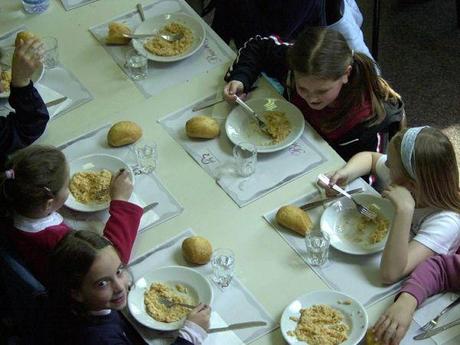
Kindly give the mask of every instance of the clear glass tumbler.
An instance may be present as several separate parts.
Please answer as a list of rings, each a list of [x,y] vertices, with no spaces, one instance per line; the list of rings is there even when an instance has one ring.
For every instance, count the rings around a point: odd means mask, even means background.
[[[131,48],[126,54],[126,61],[125,65],[127,69],[129,75],[131,79],[136,80],[142,80],[147,78],[148,74],[148,59],[144,56],[140,54],[135,50]]]
[[[248,142],[242,142],[234,146],[233,150],[233,154],[235,161],[236,166],[236,170],[239,175],[243,177],[247,177],[251,175],[255,172],[256,168],[257,158],[257,150],[256,146]]]
[[[328,259],[330,242],[330,238],[328,233],[323,231],[311,231],[305,235],[306,253],[306,259],[308,264],[314,266],[321,266],[325,264]]]
[[[232,280],[234,274],[235,264],[235,256],[232,250],[224,248],[220,248],[213,251],[211,262],[213,273],[213,281],[219,286],[223,288],[228,287]]]
[[[51,69],[57,67],[59,63],[58,42],[58,41],[55,37],[47,36],[41,39],[44,45],[44,48],[43,63],[46,68]]]
[[[135,173],[144,174],[150,174],[154,172],[157,166],[158,162],[158,157],[157,146],[154,142],[148,143],[141,142],[134,145],[134,150],[137,158],[138,166],[134,170]]]

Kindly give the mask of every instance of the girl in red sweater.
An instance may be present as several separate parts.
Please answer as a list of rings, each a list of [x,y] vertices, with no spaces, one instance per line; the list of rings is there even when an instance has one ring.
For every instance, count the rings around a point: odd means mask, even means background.
[[[39,279],[46,283],[46,271],[48,256],[57,244],[71,229],[63,222],[63,218],[57,211],[62,207],[68,196],[69,170],[64,154],[58,149],[48,146],[34,145],[18,151],[7,161],[6,170],[0,178],[0,184],[2,188],[0,195],[1,203],[4,209],[9,215],[8,221],[9,235],[21,257]],[[113,179],[110,191],[111,201],[109,210],[110,216],[103,233],[113,241],[115,237],[121,237],[126,232],[134,236],[130,241],[134,240],[142,214],[142,208],[129,202],[133,187],[128,172],[124,171],[118,173]]]

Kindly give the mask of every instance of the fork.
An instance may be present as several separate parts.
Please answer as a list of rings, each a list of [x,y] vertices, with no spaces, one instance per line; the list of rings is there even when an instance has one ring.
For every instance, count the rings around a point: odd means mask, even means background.
[[[355,201],[349,193],[348,193],[336,184],[330,185],[330,179],[326,176],[322,174],[321,173],[318,177],[319,180],[325,184],[346,197],[352,201],[355,205],[359,213],[372,220],[376,218],[377,215],[366,207]]]
[[[191,305],[182,303],[176,302],[171,301],[164,297],[160,296],[159,297],[159,302],[164,305],[168,308],[170,308],[177,305],[178,306],[186,307],[187,308],[194,309],[196,306]]]
[[[458,298],[456,299],[446,307],[434,318],[421,327],[422,330],[425,331],[432,329],[437,326],[438,322],[442,315],[443,315],[460,303],[460,297],[456,297]]]
[[[246,111],[252,115],[255,119],[257,124],[261,131],[269,135],[268,128],[266,124],[253,109],[248,106],[242,99],[237,96],[236,97],[236,103],[237,103]]]
[[[154,33],[146,34],[129,34],[123,33],[122,36],[127,38],[136,39],[151,37],[157,35],[167,41],[172,42],[179,40],[183,37],[183,33],[166,33],[152,32]]]

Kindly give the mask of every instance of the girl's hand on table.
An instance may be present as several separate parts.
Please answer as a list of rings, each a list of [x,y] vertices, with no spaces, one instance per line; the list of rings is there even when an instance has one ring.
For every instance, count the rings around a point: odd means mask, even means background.
[[[188,320],[195,323],[196,324],[202,328],[207,332],[209,328],[210,320],[211,310],[210,306],[202,303],[200,303],[188,314],[187,319]]]
[[[385,345],[398,345],[406,333],[411,322],[413,314],[417,306],[417,300],[411,295],[407,293],[402,293],[398,298],[382,315],[373,327],[373,331],[377,339]]]
[[[112,200],[119,200],[128,201],[132,193],[133,189],[133,184],[131,180],[130,175],[127,170],[122,169],[112,180],[110,191],[110,195]]]
[[[246,98],[246,94],[244,92],[244,86],[242,82],[236,80],[232,80],[225,86],[223,92],[223,96],[226,101],[230,103],[234,103],[236,100],[236,95],[237,95],[244,100]]]
[[[16,87],[22,87],[27,86],[30,82],[30,78],[35,71],[41,66],[44,52],[43,43],[37,38],[36,38],[25,41],[25,42],[21,40],[20,44],[16,48],[13,55],[12,64],[12,85]]]
[[[392,202],[396,209],[396,211],[406,211],[413,212],[415,205],[415,201],[412,195],[408,189],[402,186],[398,185],[389,185],[382,193],[382,197],[386,198]]]

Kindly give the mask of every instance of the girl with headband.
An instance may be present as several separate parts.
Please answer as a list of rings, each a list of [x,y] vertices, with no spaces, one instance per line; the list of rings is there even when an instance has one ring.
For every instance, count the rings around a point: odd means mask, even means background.
[[[384,189],[382,196],[390,200],[395,207],[395,215],[383,253],[380,265],[380,272],[383,282],[391,284],[410,274],[417,265],[436,254],[454,254],[460,245],[460,208],[459,175],[454,149],[451,142],[441,131],[431,127],[418,127],[407,129],[397,133],[389,143],[388,155],[371,152],[361,152],[352,157],[344,167],[331,174],[331,184],[345,184],[361,176],[371,173],[377,176]]]

